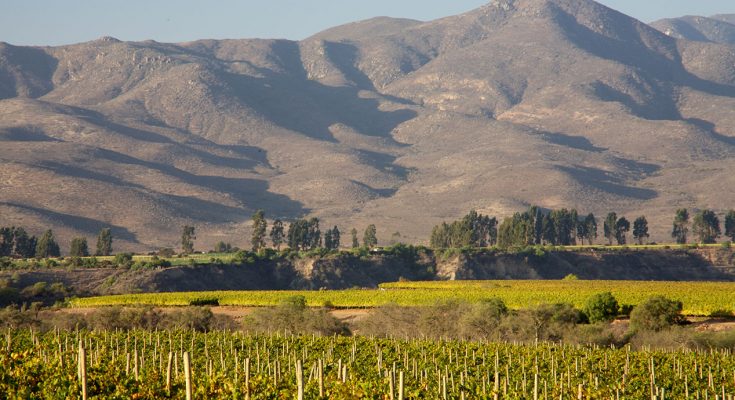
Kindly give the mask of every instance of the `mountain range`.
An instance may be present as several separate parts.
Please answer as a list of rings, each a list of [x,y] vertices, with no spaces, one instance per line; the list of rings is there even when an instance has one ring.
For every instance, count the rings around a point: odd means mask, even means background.
[[[379,17],[330,29],[303,40],[202,40],[188,43],[122,42],[109,36],[90,42],[58,47],[22,47],[0,42],[0,225],[22,225],[35,234],[52,227],[63,245],[74,236],[93,237],[102,227],[112,227],[117,249],[176,248],[183,224],[196,225],[199,249],[220,241],[247,245],[251,213],[261,208],[269,218],[320,217],[323,229],[337,224],[343,233],[375,223],[382,243],[391,238],[416,243],[427,241],[432,225],[460,217],[472,209],[501,218],[534,204],[547,208],[572,207],[601,216],[612,210],[631,219],[646,214],[654,241],[667,241],[676,208],[724,210],[735,207],[735,57],[733,16],[690,17],[647,24],[590,0],[497,0],[464,14],[427,22]]]

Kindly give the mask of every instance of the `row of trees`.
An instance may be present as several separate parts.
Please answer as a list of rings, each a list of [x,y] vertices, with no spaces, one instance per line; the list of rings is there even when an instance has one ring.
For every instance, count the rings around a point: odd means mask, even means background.
[[[282,220],[275,219],[268,234],[268,225],[264,211],[259,210],[252,215],[252,227],[251,244],[253,251],[257,251],[267,246],[266,235],[268,236],[273,247],[279,250],[285,243],[290,249],[303,250],[313,250],[319,248],[334,250],[338,249],[342,246],[341,232],[337,226],[327,230],[322,234],[320,227],[320,222],[319,218],[298,219],[290,223],[287,230]],[[367,247],[375,247],[378,242],[376,225],[369,225],[363,235],[363,245]],[[361,247],[357,237],[358,231],[353,228],[351,234],[353,248]]]
[[[457,248],[470,246],[473,247],[484,247],[495,244],[497,240],[497,218],[482,215],[473,210],[467,215],[460,220],[448,224],[445,222],[433,228],[430,239],[430,246],[436,248]]]
[[[2,227],[0,230],[0,257],[26,258],[30,258],[34,257],[39,258],[58,257],[61,255],[60,248],[56,240],[52,230],[47,230],[39,239],[35,236],[29,236],[23,227]],[[105,228],[100,231],[97,240],[97,250],[95,255],[104,256],[108,256],[112,254],[112,234],[110,228]],[[82,237],[76,237],[71,240],[70,247],[70,256],[76,256],[81,257],[90,255],[86,238]]]
[[[708,209],[704,209],[695,214],[691,226],[691,231],[700,243],[716,243],[717,239],[722,235],[720,221],[716,213]],[[689,230],[690,216],[687,209],[682,208],[677,211],[673,223],[671,237],[681,244],[687,243]],[[732,241],[735,241],[735,210],[729,210],[726,214],[724,220],[724,235]]]
[[[576,209],[545,210],[535,206],[524,212],[516,213],[502,222],[498,228],[496,218],[482,215],[473,210],[462,219],[449,223],[443,223],[434,227],[431,234],[430,243],[433,248],[470,247],[483,247],[497,244],[502,247],[534,245],[572,245],[585,242],[591,245],[598,236],[598,221],[593,213],[581,217]],[[716,214],[710,210],[702,210],[695,215],[691,229],[700,243],[715,243],[721,232],[719,220]],[[614,212],[610,212],[602,221],[603,235],[609,244],[615,243],[622,245],[627,244],[627,236],[631,230],[631,223],[625,216],[620,217]],[[689,215],[686,209],[679,209],[675,215],[672,236],[679,243],[686,243],[689,230]],[[640,216],[632,222],[632,236],[636,243],[643,244],[650,238],[649,225],[645,216]],[[731,210],[725,216],[725,235],[735,242],[735,211]]]

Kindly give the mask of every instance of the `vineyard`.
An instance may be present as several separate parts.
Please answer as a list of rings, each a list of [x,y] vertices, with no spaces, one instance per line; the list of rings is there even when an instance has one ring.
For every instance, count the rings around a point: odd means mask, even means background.
[[[731,313],[735,308],[735,283],[695,282],[587,281],[575,280],[556,281],[447,281],[386,283],[376,290],[308,291],[236,291],[134,294],[73,299],[70,304],[74,307],[89,307],[119,305],[181,306],[203,304],[213,304],[233,306],[270,306],[279,304],[285,298],[296,295],[304,296],[311,307],[329,305],[341,308],[367,308],[390,304],[413,306],[433,305],[439,302],[454,301],[476,302],[488,298],[500,298],[510,307],[515,309],[546,303],[567,303],[581,308],[590,296],[602,292],[611,292],[621,304],[635,305],[654,295],[662,295],[685,304],[683,314],[695,316],[721,315]]]
[[[324,337],[283,335],[249,335],[241,332],[147,331],[107,332],[59,331],[42,334],[27,330],[7,331],[0,354],[0,392],[9,394],[9,398],[40,399],[68,399],[77,398],[108,399],[185,398],[188,389],[193,398],[274,399],[286,398],[381,399],[413,399],[422,398],[455,399],[483,398],[488,399],[626,399],[729,398],[735,391],[735,360],[729,352],[664,352],[554,345],[550,344],[522,345],[451,341],[376,339],[360,337]]]

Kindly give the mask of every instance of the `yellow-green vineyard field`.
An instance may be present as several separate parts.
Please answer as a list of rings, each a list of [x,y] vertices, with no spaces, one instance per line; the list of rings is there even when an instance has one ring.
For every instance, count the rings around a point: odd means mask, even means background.
[[[569,303],[581,308],[592,294],[611,291],[621,304],[635,305],[654,295],[661,295],[683,302],[685,315],[703,316],[735,310],[735,283],[693,282],[593,281],[566,280],[562,281],[485,281],[411,282],[387,283],[375,290],[295,291],[225,291],[135,294],[83,298],[71,300],[72,307],[87,307],[125,305],[184,306],[199,303],[216,303],[223,306],[274,306],[287,297],[297,295],[305,296],[309,306],[322,306],[326,304],[342,308],[370,308],[392,303],[408,306],[434,305],[438,302],[455,301],[473,302],[495,297],[503,299],[509,307],[517,309],[544,303]]]
[[[545,343],[534,345],[453,341],[401,340],[358,337],[320,337],[281,335],[248,335],[241,332],[149,331],[87,332],[10,330],[0,335],[0,397],[11,399],[80,399],[84,391],[90,399],[184,399],[188,392],[194,399],[430,399],[687,399],[729,399],[735,391],[735,359],[730,351],[658,351],[562,346]]]

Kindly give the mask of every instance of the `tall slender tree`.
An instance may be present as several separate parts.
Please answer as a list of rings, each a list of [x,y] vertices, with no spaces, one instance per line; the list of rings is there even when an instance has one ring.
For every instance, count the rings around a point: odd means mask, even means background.
[[[328,250],[331,250],[333,246],[332,239],[333,241],[332,234],[332,229],[327,229],[324,234],[324,248]]]
[[[58,245],[55,240],[54,235],[52,230],[47,230],[43,235],[37,242],[35,254],[36,258],[60,257],[60,250]]]
[[[320,222],[318,218],[312,217],[308,222],[308,247],[311,249],[316,249],[322,246],[322,238],[320,229],[319,224]]]
[[[337,226],[335,225],[332,229],[332,250],[337,250],[340,248],[341,244],[341,234]]]
[[[100,231],[97,239],[96,250],[95,255],[100,256],[110,256],[113,251],[113,237],[110,228],[105,228]]]
[[[273,246],[279,251],[281,246],[284,242],[285,238],[284,233],[284,227],[283,222],[279,219],[277,219],[273,222],[270,233],[270,238]]]
[[[677,244],[683,244],[687,243],[688,228],[689,220],[689,214],[686,208],[682,208],[677,210],[674,218],[672,231],[671,235],[673,239],[675,239]]]
[[[265,214],[263,210],[258,210],[253,214],[251,218],[252,222],[252,226],[251,245],[253,251],[257,251],[262,248],[266,246],[265,239],[266,234],[267,230],[267,223],[265,218]]]
[[[598,228],[596,220],[594,214],[590,213],[585,217],[584,221],[586,236],[585,238],[587,239],[589,245],[592,245],[594,240],[598,237]]]
[[[729,241],[735,242],[735,210],[729,210],[725,217],[725,235],[731,240]]]
[[[554,222],[550,214],[545,214],[542,218],[542,237],[543,241],[547,244],[556,245],[557,243],[556,234],[556,230]]]
[[[194,252],[194,240],[196,240],[195,231],[195,227],[186,225],[182,228],[181,245],[183,254],[190,254]]]
[[[614,229],[615,235],[618,245],[625,245],[627,242],[626,238],[626,234],[630,231],[630,222],[624,217],[619,218],[616,223]]]
[[[712,210],[705,209],[696,214],[693,220],[692,229],[693,234],[698,237],[699,241],[706,244],[716,243],[717,239],[721,234],[720,222],[716,214]]]
[[[351,246],[352,248],[356,248],[360,247],[360,245],[358,239],[358,232],[356,228],[352,228],[351,233]]]
[[[70,256],[75,257],[84,257],[89,256],[89,252],[88,248],[87,239],[83,237],[78,237],[72,239],[70,246]]]
[[[367,248],[371,248],[376,247],[378,243],[376,226],[374,224],[370,224],[366,229],[363,236],[363,245]]]
[[[616,225],[618,220],[616,212],[610,212],[605,219],[603,228],[605,237],[610,245],[611,245],[616,238],[617,237],[616,233]]]
[[[647,219],[643,216],[637,218],[634,222],[633,227],[633,238],[637,241],[639,245],[642,245],[644,241],[650,237]]]

